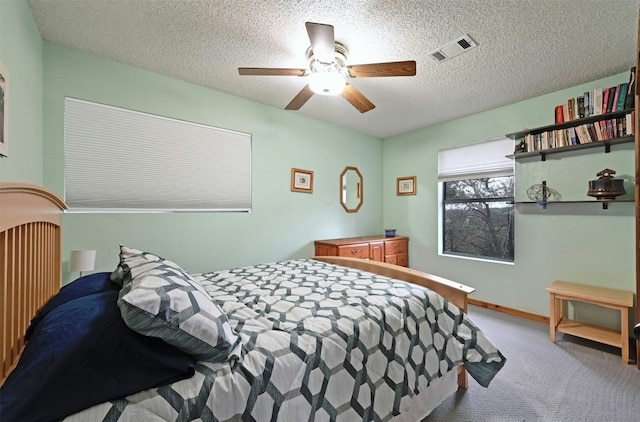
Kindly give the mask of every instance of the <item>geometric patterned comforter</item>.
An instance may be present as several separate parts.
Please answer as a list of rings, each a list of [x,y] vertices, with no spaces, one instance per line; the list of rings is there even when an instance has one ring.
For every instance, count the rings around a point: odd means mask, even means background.
[[[300,259],[201,274],[193,276],[221,307],[242,339],[241,357],[237,361],[214,364],[199,361],[192,378],[99,405],[71,416],[67,420],[144,421],[186,421],[200,418],[205,421],[385,421],[406,410],[409,401],[442,375],[462,364],[479,384],[486,386],[505,363],[505,358],[466,315],[439,295],[425,288],[371,273],[308,259]]]

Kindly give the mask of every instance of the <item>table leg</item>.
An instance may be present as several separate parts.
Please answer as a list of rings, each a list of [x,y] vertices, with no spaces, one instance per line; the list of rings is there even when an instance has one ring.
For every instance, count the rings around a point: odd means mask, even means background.
[[[628,311],[628,307],[623,307],[619,310],[621,310],[621,337],[622,343],[621,347],[622,353],[622,361],[624,365],[628,364],[629,354],[629,330]]]
[[[556,328],[557,308],[556,299],[554,293],[550,293],[550,315],[549,319],[550,331],[550,339],[553,344],[556,340]]]

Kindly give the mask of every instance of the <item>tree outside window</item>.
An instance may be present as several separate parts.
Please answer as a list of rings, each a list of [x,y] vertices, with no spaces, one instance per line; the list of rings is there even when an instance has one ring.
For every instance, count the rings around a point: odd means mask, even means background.
[[[514,260],[514,176],[505,176],[451,181],[443,182],[443,253],[453,255],[465,256],[511,262]]]

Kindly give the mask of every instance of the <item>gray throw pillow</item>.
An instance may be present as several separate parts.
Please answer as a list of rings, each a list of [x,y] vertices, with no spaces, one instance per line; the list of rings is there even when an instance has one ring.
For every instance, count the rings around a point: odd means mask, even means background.
[[[125,323],[132,329],[140,334],[159,338],[198,359],[213,362],[222,362],[239,357],[240,345],[240,338],[230,325],[226,315],[199,284],[183,269],[175,263],[148,252],[121,246],[120,265],[123,269],[123,286],[119,294],[118,305]]]

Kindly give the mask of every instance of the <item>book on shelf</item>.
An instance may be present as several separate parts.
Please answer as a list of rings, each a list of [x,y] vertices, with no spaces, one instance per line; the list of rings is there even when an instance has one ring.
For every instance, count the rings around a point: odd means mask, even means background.
[[[617,101],[617,86],[614,86],[610,88],[610,89],[606,112],[610,113],[615,110],[615,105]]]
[[[570,117],[568,105],[568,100],[566,103],[562,104],[563,116],[564,121],[567,122],[571,120]]]
[[[584,118],[585,116],[585,109],[584,96],[579,96],[576,98],[577,108],[577,114],[578,118]]]
[[[567,113],[569,117],[566,121],[571,121],[575,119],[576,118],[575,109],[575,98],[572,98],[567,101],[566,105],[567,109]]]
[[[533,144],[533,135],[529,134],[526,134],[524,138],[524,145],[523,152],[531,152],[535,150],[535,148]]]
[[[622,137],[633,136],[635,132],[634,130],[634,126],[633,122],[635,117],[635,109],[634,111],[627,113],[621,118],[617,119],[618,125],[618,137]]]
[[[583,117],[587,117],[590,116],[591,110],[591,97],[590,92],[586,91],[583,95],[584,111],[584,113]]]
[[[618,93],[618,97],[616,101],[616,106],[615,111],[619,111],[624,110],[625,103],[628,87],[629,84],[625,82],[620,84],[617,91]]]
[[[616,100],[617,100],[616,96],[616,92],[618,88],[617,86],[612,86],[609,90],[609,101],[607,101],[607,113],[611,113],[613,110],[614,105]]]
[[[562,130],[560,131],[561,135],[561,146],[570,146],[571,144],[569,138],[569,131],[567,130]]]
[[[623,109],[630,109],[634,108],[635,98],[635,86],[636,70],[635,66],[630,69],[630,76],[627,89],[627,93]]]
[[[596,138],[599,141],[603,141],[604,139],[600,122],[594,122],[593,125],[595,130]]]
[[[576,132],[574,127],[569,127],[571,128],[567,128],[567,137],[568,145],[576,145],[577,143],[577,137]]]
[[[560,124],[583,118],[601,115],[635,108],[635,78],[636,80],[635,66],[630,71],[629,81],[617,84],[613,86],[609,87],[596,88],[585,92],[581,95],[568,99],[564,104],[556,106],[554,112],[555,120],[555,124]]]
[[[610,89],[609,87],[603,89],[603,101],[602,105],[601,114],[605,114],[607,111],[607,107],[609,99]]]
[[[559,124],[564,122],[565,121],[564,116],[564,107],[561,105],[555,107],[555,124]]]
[[[549,149],[555,147],[555,143],[553,135],[553,131],[549,132],[545,132],[543,138],[543,148]]]
[[[599,140],[597,134],[595,127],[596,126],[592,123],[589,123],[585,125],[589,135],[590,141],[591,142]]]
[[[603,88],[597,88],[593,90],[593,95],[594,99],[593,104],[593,110],[592,115],[601,115],[602,113],[603,92]]]
[[[626,132],[626,119],[616,119],[616,124],[617,128],[616,133],[617,137],[621,137],[625,136]]]
[[[601,120],[598,124],[600,127],[600,131],[602,135],[602,140],[607,140],[609,139],[607,130],[606,121],[607,120]]]
[[[612,125],[612,123],[611,119],[607,119],[609,120],[606,120],[606,127],[607,139],[613,139],[614,137],[614,125]]]
[[[631,112],[626,114],[625,118],[626,122],[626,136],[632,136],[635,132],[635,109]]]
[[[598,121],[579,124],[564,128],[549,128],[549,130],[532,133],[526,133],[521,140],[523,149],[515,153],[541,151],[561,148],[570,146],[587,144],[619,139],[634,136],[635,132],[635,110],[631,110],[622,116],[614,118],[604,118]]]
[[[567,106],[569,118],[568,121],[571,121],[575,119],[576,118],[575,109],[575,98],[572,98],[568,100]]]
[[[617,120],[618,126],[618,136],[621,137],[625,136],[626,134],[626,119],[619,119]]]
[[[589,133],[586,127],[587,126],[583,124],[583,125],[576,126],[576,131],[579,142],[579,144],[586,144],[591,142],[590,134]]]

